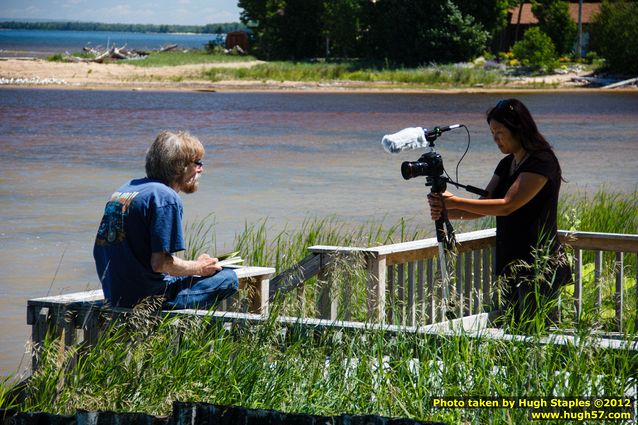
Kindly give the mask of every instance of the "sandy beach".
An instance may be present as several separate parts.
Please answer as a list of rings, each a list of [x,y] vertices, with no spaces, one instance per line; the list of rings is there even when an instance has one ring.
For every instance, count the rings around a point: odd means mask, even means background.
[[[348,82],[342,81],[310,82],[252,81],[240,81],[230,80],[214,82],[201,79],[202,71],[215,67],[250,67],[260,63],[256,61],[157,67],[148,68],[125,64],[73,63],[52,62],[40,59],[30,60],[9,59],[0,61],[0,85],[7,87],[27,87],[81,89],[137,90],[208,90],[212,91],[241,90],[341,91],[354,90],[373,91],[382,90],[417,91],[422,92],[426,90],[415,86],[392,83]],[[574,81],[573,77],[587,75],[584,71],[535,77],[518,78],[495,87],[480,86],[458,89],[435,90],[448,92],[507,91],[514,89],[532,90],[540,86],[542,90],[570,89],[583,89],[582,83]]]

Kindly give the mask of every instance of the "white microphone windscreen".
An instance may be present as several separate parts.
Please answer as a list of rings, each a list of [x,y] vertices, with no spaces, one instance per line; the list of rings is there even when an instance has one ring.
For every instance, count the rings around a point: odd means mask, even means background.
[[[427,140],[426,140],[423,128],[419,127],[412,127],[410,128],[406,128],[396,133],[384,136],[382,140],[382,144],[385,150],[390,153],[398,153],[405,150],[410,150],[418,148],[427,147]]]

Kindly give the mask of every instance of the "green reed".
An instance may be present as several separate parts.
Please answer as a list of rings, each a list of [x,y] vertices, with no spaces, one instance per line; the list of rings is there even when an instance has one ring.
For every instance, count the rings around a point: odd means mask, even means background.
[[[157,316],[157,305],[141,305],[126,322],[112,322],[102,333],[95,348],[78,347],[62,355],[61,339],[48,338],[41,351],[40,368],[20,386],[0,382],[0,407],[68,414],[80,409],[170,414],[172,401],[194,401],[324,415],[349,414],[372,414],[459,423],[529,423],[526,409],[444,409],[432,407],[433,398],[445,396],[622,396],[635,391],[638,367],[638,352],[627,349],[608,350],[593,343],[594,333],[599,327],[595,319],[586,319],[575,329],[579,338],[569,345],[543,344],[545,310],[526,327],[527,341],[494,339],[488,334],[430,335],[339,329],[322,332],[280,325],[275,318],[289,310],[291,301],[273,304],[269,318],[258,326],[234,325],[230,330],[208,318],[174,318]],[[307,255],[307,247],[319,244],[349,246],[374,246],[430,236],[431,231],[420,224],[401,220],[389,228],[374,222],[354,226],[329,218],[307,218],[297,230],[289,227],[272,231],[266,219],[247,225],[236,237],[235,245],[248,264],[271,265],[282,271]],[[601,205],[611,199],[621,207],[604,204],[606,212],[613,211],[623,221],[637,194],[595,195],[596,202],[575,198],[561,207],[561,211],[571,211],[577,205],[578,217],[600,217],[580,220],[580,230],[589,230],[582,223],[606,220]],[[364,305],[365,275],[357,275],[358,259],[338,259],[329,281],[338,288],[349,286],[360,298],[354,303]],[[205,250],[214,245],[214,216],[188,227],[192,243]],[[505,324],[514,333],[522,332],[515,325]],[[355,309],[352,314],[358,320],[364,313]],[[568,320],[561,326],[570,327],[575,325]],[[595,230],[610,231],[615,228],[603,227]],[[635,332],[624,336],[635,340]],[[70,361],[77,352],[77,362]],[[305,285],[312,288],[313,280]]]
[[[95,348],[82,352],[75,366],[69,366],[68,357],[61,356],[57,341],[49,340],[42,354],[42,366],[23,387],[19,410],[70,414],[79,409],[92,411],[143,412],[158,415],[170,414],[172,401],[193,401],[323,415],[367,414],[462,423],[528,423],[526,409],[443,409],[432,407],[432,398],[444,396],[579,396],[596,395],[623,396],[635,387],[637,354],[627,350],[605,350],[597,347],[585,336],[571,346],[546,345],[533,335],[528,342],[495,340],[486,335],[472,336],[463,334],[449,336],[338,329],[317,333],[297,327],[287,328],[278,324],[272,317],[259,326],[235,326],[229,330],[207,318],[190,319],[161,317],[145,314],[138,309],[136,320],[114,323],[105,330]]]
[[[608,187],[603,187],[592,195],[580,194],[571,194],[563,196],[559,208],[559,228],[571,231],[580,231],[629,234],[638,234],[638,189],[624,193],[611,191]],[[612,322],[615,314],[615,285],[616,259],[613,252],[603,253],[603,272],[601,277],[602,291],[602,309],[598,312],[594,307],[597,296],[594,285],[594,252],[585,251],[583,257],[583,279],[585,291],[584,295],[585,315],[584,320],[602,320],[607,323]],[[623,295],[625,302],[624,316],[629,319],[626,324],[630,326],[638,306],[636,306],[636,277],[637,255],[629,253],[623,256],[624,272]],[[572,288],[568,288],[568,294],[572,293]]]
[[[268,62],[248,68],[212,68],[204,71],[203,75],[214,82],[227,79],[285,81],[319,82],[332,81],[345,81],[398,84],[450,86],[471,86],[479,84],[497,85],[504,82],[504,76],[499,71],[462,67],[451,65],[434,65],[426,67],[410,68],[396,68],[380,67],[361,62]]]

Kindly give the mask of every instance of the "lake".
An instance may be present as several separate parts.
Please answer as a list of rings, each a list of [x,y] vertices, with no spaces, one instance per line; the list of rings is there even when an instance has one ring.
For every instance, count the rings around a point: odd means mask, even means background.
[[[83,51],[84,46],[103,49],[114,44],[119,47],[126,44],[128,49],[149,50],[156,50],[167,44],[177,44],[182,48],[203,48],[209,41],[222,42],[223,36],[215,34],[186,34],[152,33],[105,31],[72,31],[0,29],[0,57],[47,57],[54,54],[67,52],[72,53]]]
[[[193,221],[214,213],[219,252],[229,247],[246,222],[254,223],[265,218],[273,233],[284,226],[295,227],[306,218],[332,216],[343,223],[354,225],[374,221],[392,225],[402,218],[434,230],[425,207],[426,190],[423,179],[403,180],[400,173],[401,161],[418,159],[422,150],[391,155],[384,152],[380,142],[383,135],[406,127],[465,124],[471,133],[470,151],[459,167],[459,182],[476,186],[486,185],[501,155],[491,139],[484,112],[507,94],[298,93],[87,91],[40,89],[0,89],[0,374],[13,373],[31,364],[23,355],[30,330],[25,321],[26,299],[99,287],[92,259],[92,245],[106,199],[124,180],[143,176],[145,150],[161,129],[187,129],[202,140],[207,150],[199,192],[184,196],[186,221]],[[519,92],[515,95],[528,105],[543,132],[556,149],[567,182],[563,186],[564,193],[593,193],[602,188],[617,191],[635,191],[638,180],[638,92],[599,93],[598,91],[544,93]],[[435,144],[452,178],[456,164],[467,145],[467,133],[462,129],[444,133]]]

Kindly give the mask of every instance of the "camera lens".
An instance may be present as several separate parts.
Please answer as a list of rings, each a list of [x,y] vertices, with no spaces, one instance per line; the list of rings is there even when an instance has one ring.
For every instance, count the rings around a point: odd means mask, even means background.
[[[407,161],[402,163],[401,168],[401,173],[404,179],[407,180],[415,177],[428,175],[428,163],[419,161],[411,162]]]

